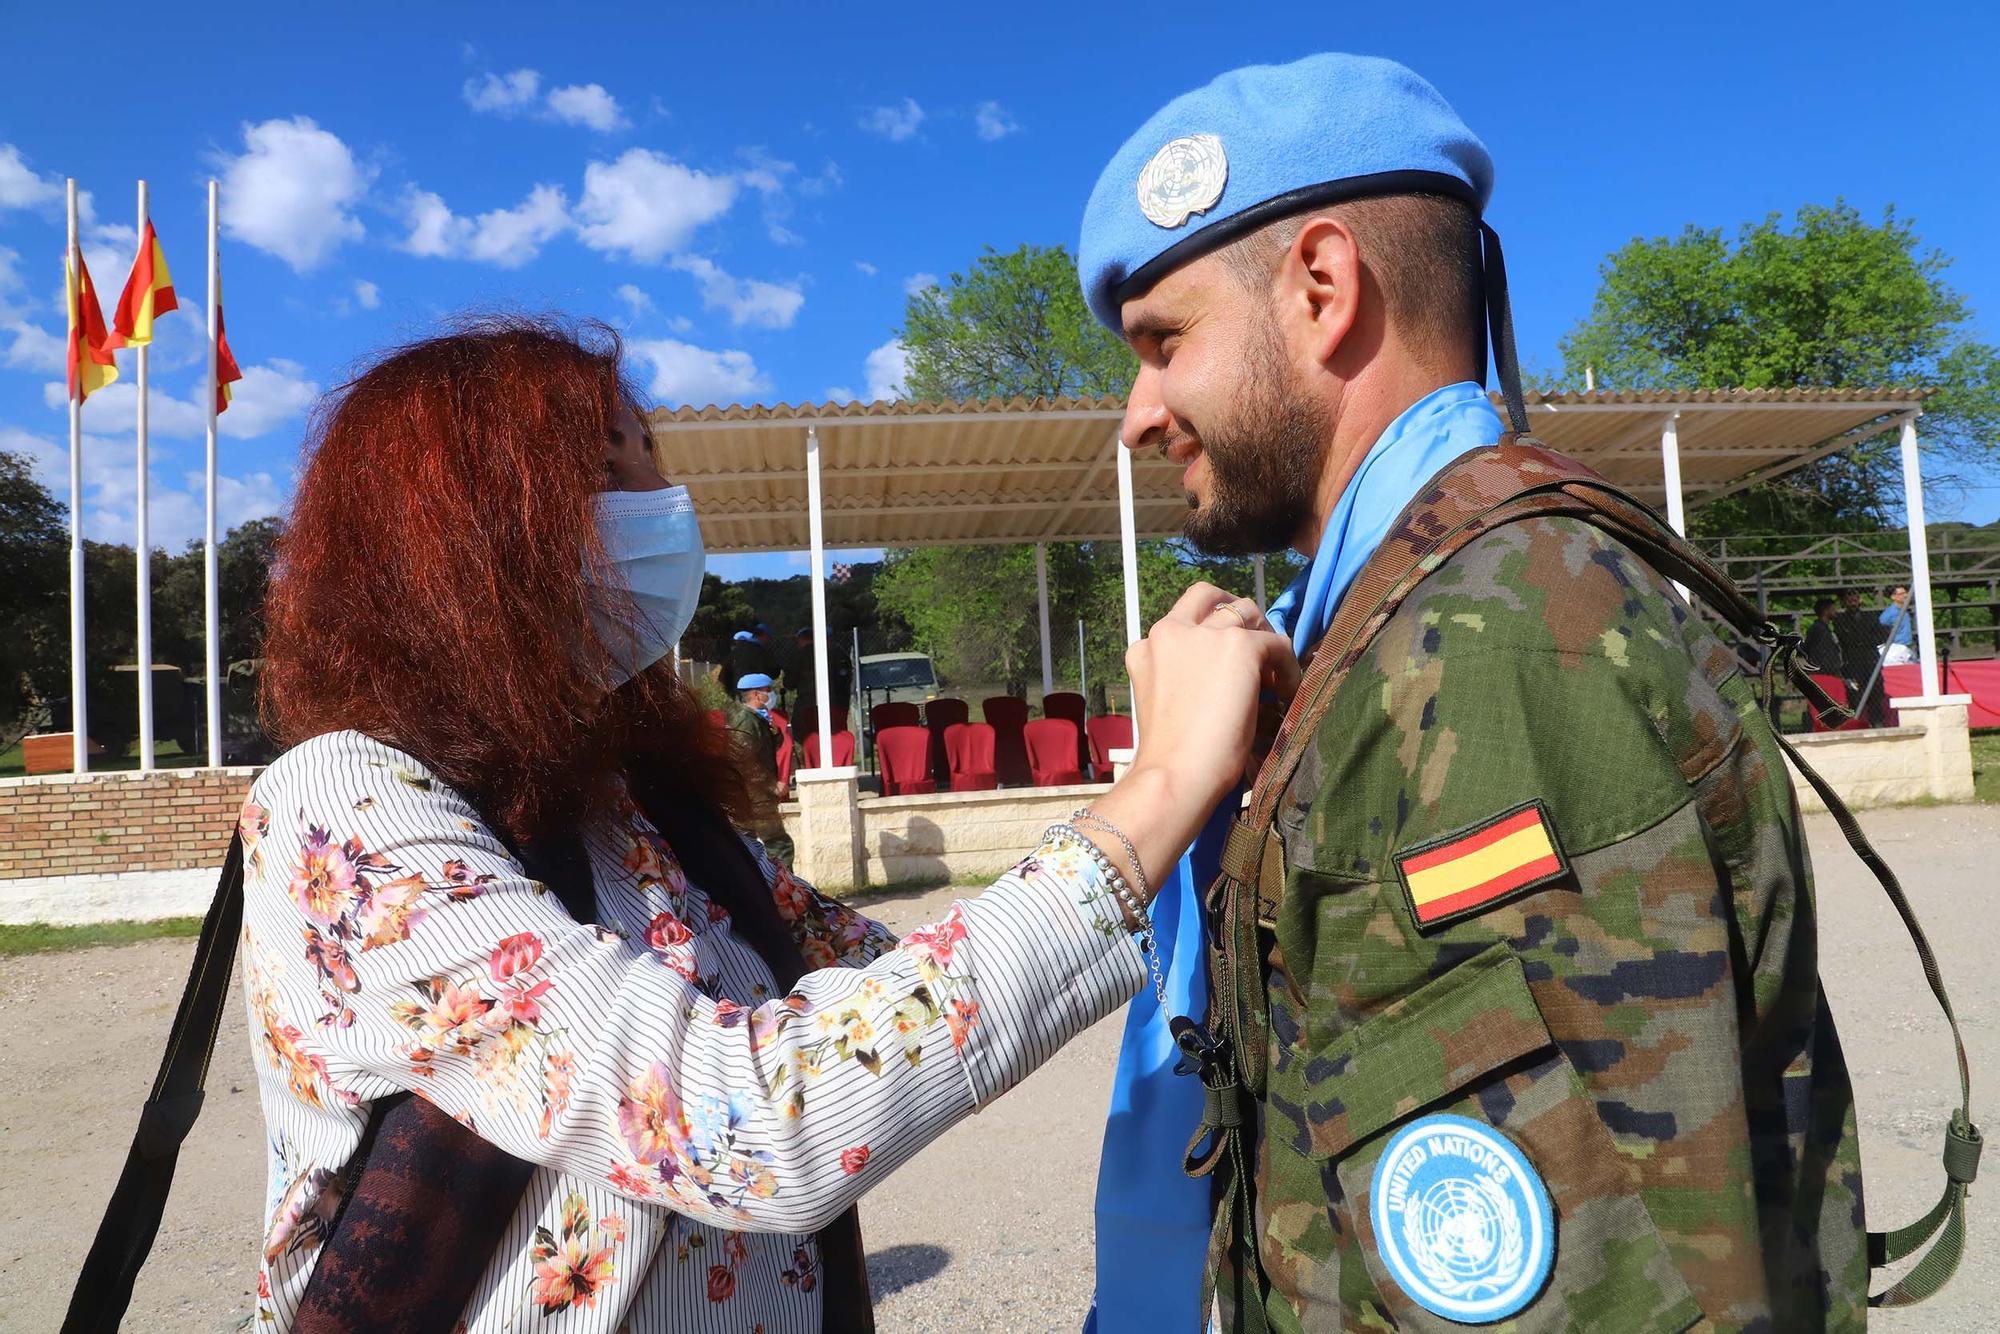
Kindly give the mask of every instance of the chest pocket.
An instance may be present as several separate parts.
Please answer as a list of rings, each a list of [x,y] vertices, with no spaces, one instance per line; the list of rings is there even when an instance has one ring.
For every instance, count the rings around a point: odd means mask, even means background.
[[[1294,1289],[1305,1327],[1314,1328],[1322,1305],[1371,1306],[1402,1330],[1448,1330],[1510,1318],[1516,1330],[1679,1331],[1702,1317],[1577,1074],[1549,1033],[1515,954],[1496,944],[1320,1047],[1279,1062],[1271,1072],[1264,1171],[1271,1185],[1289,1179],[1294,1202],[1309,1181],[1324,1202],[1316,1224],[1287,1210],[1260,1209],[1266,1273],[1299,1273],[1302,1249],[1338,1249],[1322,1259],[1330,1281]]]

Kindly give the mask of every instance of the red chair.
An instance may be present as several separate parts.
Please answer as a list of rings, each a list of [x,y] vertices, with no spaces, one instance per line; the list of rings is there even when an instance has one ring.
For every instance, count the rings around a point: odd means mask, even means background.
[[[1001,784],[1025,785],[1033,781],[1022,732],[1028,721],[1028,707],[1025,699],[1009,696],[987,698],[981,704],[986,724],[994,728],[996,735],[996,768]]]
[[[988,724],[956,723],[944,729],[944,742],[949,758],[950,790],[955,792],[994,790],[998,784],[995,768],[995,730]]]
[[[816,708],[809,702],[800,705],[799,712],[796,722],[796,730],[798,734],[808,736],[817,731]],[[849,730],[849,708],[844,704],[834,706],[833,711],[836,732]]]
[[[878,731],[875,738],[884,796],[916,795],[934,793],[937,789],[935,781],[928,774],[930,735],[926,728],[905,725],[887,727]]]
[[[707,715],[711,723],[719,729],[727,728],[727,719],[725,711],[712,709],[708,711]]]
[[[969,710],[965,702],[954,698],[941,698],[928,701],[924,708],[924,719],[931,736],[930,759],[932,776],[943,790],[950,790],[951,772],[944,737],[948,727],[969,722]]]
[[[852,733],[844,730],[834,733],[832,745],[833,767],[847,767],[854,765],[855,741]],[[814,733],[807,736],[803,748],[806,769],[816,769],[820,767],[820,734]]]
[[[774,708],[770,713],[770,719],[779,734],[779,745],[777,755],[777,775],[781,787],[789,789],[795,766],[794,741],[787,716]]]
[[[1087,730],[1094,774],[1099,781],[1111,781],[1115,768],[1109,752],[1116,750],[1129,750],[1133,747],[1134,733],[1132,719],[1129,715],[1103,715],[1089,720]]]
[[[1027,723],[1023,733],[1033,784],[1038,787],[1081,783],[1083,778],[1076,761],[1078,742],[1075,724],[1064,718],[1045,718]]]
[[[1075,725],[1078,743],[1077,766],[1081,772],[1090,773],[1090,758],[1087,737],[1087,708],[1083,695],[1073,692],[1055,692],[1043,696],[1042,706],[1044,717],[1052,719],[1066,719]]]
[[[878,733],[891,727],[910,726],[920,726],[922,721],[919,706],[908,701],[886,701],[871,708],[869,715],[870,726]]]
[[[1845,680],[1838,675],[1827,673],[1809,673],[1810,678],[1824,690],[1836,704],[1847,707],[1850,703]],[[1863,729],[1866,725],[1860,718],[1853,718],[1836,728],[1823,720],[1814,704],[1808,698],[1807,708],[1811,731],[1820,732]]]

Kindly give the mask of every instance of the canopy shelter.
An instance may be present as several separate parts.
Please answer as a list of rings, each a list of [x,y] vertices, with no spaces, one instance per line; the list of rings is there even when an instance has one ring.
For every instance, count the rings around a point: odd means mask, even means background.
[[[709,552],[811,551],[819,717],[829,718],[824,590],[825,549],[1122,540],[1128,639],[1139,637],[1136,541],[1177,535],[1186,509],[1178,468],[1152,451],[1137,455],[1118,446],[1121,399],[921,403],[902,401],[834,405],[722,406],[655,411],[651,418],[663,472],[691,490]],[[1776,477],[1891,430],[1900,430],[1924,700],[1938,696],[1916,424],[1925,390],[1606,390],[1526,395],[1531,425],[1541,441],[1588,464],[1683,525],[1686,509]],[[1045,689],[1050,685],[1045,572],[1041,590]]]

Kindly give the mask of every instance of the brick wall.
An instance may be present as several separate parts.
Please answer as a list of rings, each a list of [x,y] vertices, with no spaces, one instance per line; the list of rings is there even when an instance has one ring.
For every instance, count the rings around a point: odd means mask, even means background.
[[[65,774],[0,780],[0,880],[217,867],[225,854],[233,824],[257,768],[162,770],[151,774],[109,773],[79,778]]]

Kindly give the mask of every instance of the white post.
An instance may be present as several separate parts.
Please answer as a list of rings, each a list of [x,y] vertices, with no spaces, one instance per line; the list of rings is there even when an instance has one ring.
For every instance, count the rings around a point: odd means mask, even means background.
[[[1260,609],[1266,608],[1266,555],[1260,552],[1255,554],[1253,560],[1254,599]]]
[[[1085,631],[1085,622],[1079,618],[1077,625],[1078,662],[1079,682],[1079,694],[1088,697]]]
[[[830,676],[828,652],[825,583],[825,569],[820,448],[815,429],[809,426],[806,444],[811,572],[811,607],[814,636],[817,725],[820,737],[820,768],[830,769],[834,767],[832,714],[830,708]]]
[[[1678,439],[1678,412],[1668,415],[1662,432],[1661,450],[1668,522],[1675,532],[1684,536],[1686,531]],[[1687,588],[1676,580],[1673,585],[1685,600]]]
[[[1036,543],[1035,550],[1043,694],[1053,693],[1053,667],[1046,551],[1046,543]]]
[[[70,646],[71,658],[71,725],[73,736],[73,771],[80,775],[88,770],[87,678],[86,673],[85,606],[81,409],[81,383],[68,402],[70,437]],[[76,182],[72,178],[67,181],[68,250],[65,257],[65,281],[75,287],[75,329],[69,336],[80,339],[83,322]],[[79,377],[89,368],[80,366]]]
[[[152,674],[152,634],[150,592],[149,450],[148,446],[149,346],[142,344],[136,348],[137,407],[136,416],[136,514],[135,571],[137,622],[137,656],[139,699],[139,771],[148,773],[155,768]],[[148,215],[148,187],[143,179],[137,185],[137,229],[143,241]]]
[[[208,186],[207,274],[208,278],[206,373],[205,383],[206,439],[204,482],[205,514],[204,597],[207,763],[212,767],[222,766],[222,731],[218,553],[217,548],[217,422],[216,391],[219,321],[219,278],[216,181],[210,180]]]
[[[1924,700],[1936,700],[1941,694],[1932,611],[1926,528],[1920,461],[1915,422],[1914,416],[1903,423],[1901,434],[1901,458],[1906,496],[1906,516],[1912,566],[1911,595],[1919,648],[1920,692]]]
[[[1136,643],[1141,637],[1140,606],[1136,552],[1136,526],[1131,452],[1119,442],[1116,448],[1126,632],[1129,643]],[[1138,736],[1138,722],[1135,709],[1133,714],[1134,742],[1136,747]]]

